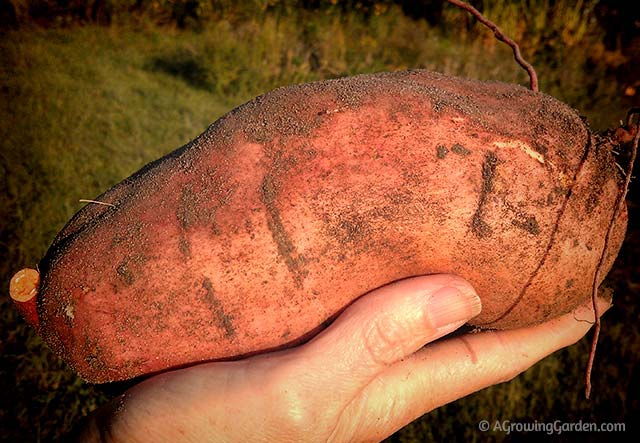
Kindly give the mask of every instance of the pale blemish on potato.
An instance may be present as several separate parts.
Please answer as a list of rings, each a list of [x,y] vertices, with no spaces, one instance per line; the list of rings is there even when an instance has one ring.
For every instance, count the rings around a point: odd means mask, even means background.
[[[68,317],[70,321],[73,321],[75,317],[74,312],[74,308],[73,304],[69,303],[65,308],[64,310],[64,314]]]
[[[529,156],[541,164],[545,165],[545,159],[543,155],[524,142],[519,140],[512,140],[508,141],[497,141],[493,143],[493,147],[504,149],[518,149],[522,151]]]

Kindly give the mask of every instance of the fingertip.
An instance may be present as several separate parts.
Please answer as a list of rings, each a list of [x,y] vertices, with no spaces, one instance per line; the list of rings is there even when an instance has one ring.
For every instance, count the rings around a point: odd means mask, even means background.
[[[426,305],[427,315],[432,325],[436,329],[447,328],[452,325],[467,322],[478,315],[481,311],[482,307],[480,298],[471,287],[467,285],[463,286],[451,284],[446,286],[442,287],[431,294]]]
[[[593,300],[589,300],[576,308],[573,312],[573,318],[579,321],[591,323],[595,322],[595,312],[600,317],[612,307],[612,300],[611,293],[596,296],[596,300],[595,311]]]
[[[411,284],[416,292],[426,295],[425,308],[432,325],[437,329],[461,322],[468,322],[482,312],[482,302],[474,288],[468,281],[454,274],[434,274],[430,275],[420,276],[405,280],[407,284]]]

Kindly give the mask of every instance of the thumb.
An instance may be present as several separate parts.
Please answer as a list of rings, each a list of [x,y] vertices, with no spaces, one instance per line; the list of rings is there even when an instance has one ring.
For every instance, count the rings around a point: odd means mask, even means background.
[[[330,327],[300,349],[304,356],[304,363],[307,373],[330,384],[335,388],[344,390],[346,395],[360,389],[387,367],[414,353],[425,345],[455,330],[480,313],[481,305],[479,298],[469,283],[459,277],[444,274],[418,277],[402,280],[375,290],[363,296],[341,314]]]

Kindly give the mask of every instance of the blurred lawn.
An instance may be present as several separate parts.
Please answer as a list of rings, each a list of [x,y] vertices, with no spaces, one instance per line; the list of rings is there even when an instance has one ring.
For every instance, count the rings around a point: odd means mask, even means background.
[[[258,17],[242,23],[214,22],[199,30],[178,30],[141,24],[75,27],[45,30],[36,28],[9,32],[0,37],[0,248],[0,278],[6,295],[11,274],[23,267],[34,267],[59,229],[82,206],[78,199],[92,198],[147,163],[191,140],[222,114],[254,96],[281,85],[358,73],[421,67],[459,75],[527,84],[525,75],[512,60],[510,50],[494,40],[491,33],[473,25],[458,11],[445,10],[444,26],[434,28],[421,21],[412,21],[393,8],[365,20],[355,14],[327,14]],[[608,281],[616,289],[615,306],[605,318],[594,376],[594,400],[583,400],[583,374],[589,346],[588,339],[557,353],[508,384],[496,386],[435,411],[397,433],[390,441],[511,441],[515,437],[477,431],[479,420],[627,422],[627,431],[640,420],[640,333],[638,329],[638,227],[631,226],[629,240]],[[0,436],[7,441],[47,441],[68,431],[78,420],[126,386],[91,386],[81,381],[51,353],[22,321],[5,296],[0,298]],[[511,35],[523,42],[523,52],[537,65],[542,90],[578,108],[598,130],[613,125],[625,115],[620,87],[608,73],[624,56],[606,52],[600,42],[601,32],[586,11],[557,2],[553,22],[531,13],[525,18],[510,5],[499,1],[486,11]],[[639,220],[637,184],[630,198],[631,220]],[[597,439],[597,434],[581,434],[583,440]]]

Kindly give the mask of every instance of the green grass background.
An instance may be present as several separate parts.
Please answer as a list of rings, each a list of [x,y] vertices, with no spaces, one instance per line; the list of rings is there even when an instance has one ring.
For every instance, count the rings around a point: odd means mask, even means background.
[[[267,13],[240,20],[218,18],[203,25],[185,29],[122,17],[107,26],[73,24],[59,27],[28,26],[0,33],[0,279],[3,283],[0,312],[0,438],[9,441],[48,441],[64,435],[85,415],[127,387],[122,384],[95,386],[84,383],[47,349],[30,328],[26,326],[8,300],[8,283],[12,274],[22,267],[34,267],[64,223],[82,206],[78,199],[92,198],[146,164],[194,138],[219,116],[254,96],[282,85],[373,71],[425,68],[469,77],[527,84],[526,74],[512,61],[511,51],[460,11],[447,7],[438,26],[408,18],[396,7],[387,5],[368,15],[339,11]],[[589,346],[588,339],[557,353],[509,383],[496,386],[432,412],[392,436],[389,441],[513,441],[516,436],[477,431],[479,420],[626,422],[627,431],[640,420],[640,333],[638,329],[638,226],[632,224],[627,242],[608,281],[615,290],[615,305],[605,318],[594,376],[594,400],[583,400],[583,374]],[[602,43],[604,32],[593,18],[594,2],[556,2],[533,0],[525,10],[507,1],[485,2],[485,13],[499,24],[506,33],[522,43],[523,52],[537,67],[542,90],[579,109],[597,130],[616,125],[632,102],[612,71],[639,54],[606,49]],[[637,186],[633,185],[629,201],[631,220],[639,220]],[[573,440],[577,434],[554,436],[557,441]],[[578,435],[586,441],[598,440],[602,435]],[[534,435],[517,435],[518,442]]]

